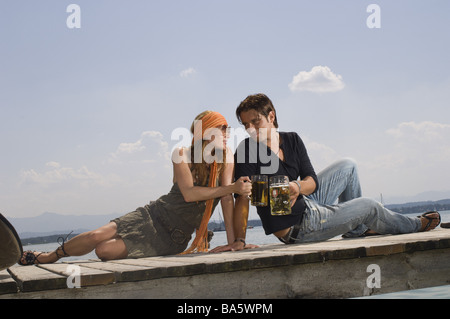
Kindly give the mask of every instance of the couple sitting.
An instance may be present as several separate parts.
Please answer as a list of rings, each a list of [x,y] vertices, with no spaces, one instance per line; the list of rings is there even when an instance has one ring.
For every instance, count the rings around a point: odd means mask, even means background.
[[[256,207],[266,234],[273,234],[286,244],[326,240],[341,234],[348,236],[362,236],[369,233],[396,234],[426,231],[436,228],[440,222],[440,215],[436,212],[428,212],[417,218],[412,218],[390,211],[374,200],[361,197],[361,190],[355,162],[349,160],[341,160],[316,175],[302,140],[297,133],[277,132],[278,124],[275,108],[269,98],[261,93],[247,97],[236,110],[237,118],[251,136],[241,143],[234,154],[226,145],[228,126],[226,119],[218,112],[206,111],[197,116],[190,129],[194,136],[190,147],[178,149],[172,154],[173,170],[173,186],[168,194],[145,206],[114,220],[96,230],[83,233],[62,244],[55,251],[47,253],[26,251],[18,263],[24,265],[55,262],[63,257],[84,255],[94,250],[100,259],[106,260],[204,252],[208,251],[208,222],[215,207],[220,200],[229,244],[214,248],[211,252],[233,251],[256,247],[245,243],[251,189],[250,176],[259,174],[288,176],[292,214],[281,216],[271,216],[269,207]],[[196,234],[191,246],[186,248],[195,229]]]

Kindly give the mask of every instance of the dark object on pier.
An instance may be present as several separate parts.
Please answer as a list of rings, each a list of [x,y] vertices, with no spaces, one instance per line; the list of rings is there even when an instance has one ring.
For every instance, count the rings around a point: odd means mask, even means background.
[[[23,253],[22,245],[19,237],[15,229],[5,217],[0,213],[0,271],[5,269],[17,263],[17,262],[21,257]]]

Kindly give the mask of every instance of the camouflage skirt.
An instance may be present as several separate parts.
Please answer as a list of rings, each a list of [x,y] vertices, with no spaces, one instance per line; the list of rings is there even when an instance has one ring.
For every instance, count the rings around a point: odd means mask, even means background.
[[[146,205],[145,207],[141,207],[121,217],[110,221],[117,223],[117,235],[121,237],[125,244],[128,251],[128,258],[138,258],[178,254],[182,252],[186,249],[191,237],[192,232],[180,229],[175,227],[166,221],[158,210],[156,205]]]

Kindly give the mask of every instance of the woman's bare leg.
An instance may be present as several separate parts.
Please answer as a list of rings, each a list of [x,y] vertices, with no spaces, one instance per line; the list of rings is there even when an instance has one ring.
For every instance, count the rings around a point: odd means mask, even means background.
[[[106,241],[104,241],[97,245],[95,252],[98,257],[99,258],[104,261],[110,260],[123,259],[128,256],[128,251],[124,242],[119,236]]]
[[[117,237],[117,226],[115,222],[111,222],[95,230],[83,233],[76,236],[65,243],[64,244],[64,251],[63,251],[61,246],[56,250],[52,252],[40,254],[37,261],[42,264],[55,262],[65,255],[64,252],[65,252],[69,256],[81,256],[87,254],[92,251],[101,243],[105,241],[108,241]]]

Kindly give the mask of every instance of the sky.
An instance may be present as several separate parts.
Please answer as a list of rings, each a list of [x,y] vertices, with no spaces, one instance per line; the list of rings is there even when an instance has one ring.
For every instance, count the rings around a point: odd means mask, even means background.
[[[168,192],[172,184],[171,149],[181,141],[178,129],[188,129],[197,114],[205,110],[213,110],[222,113],[236,132],[242,128],[235,116],[235,108],[248,94],[265,93],[270,97],[276,108],[281,131],[296,131],[305,143],[316,172],[339,159],[349,157],[357,161],[363,190],[363,196],[394,201],[413,197],[420,193],[433,192],[450,196],[450,107],[450,44],[449,1],[322,0],[318,1],[284,0],[180,1],[120,0],[23,1],[2,1],[0,14],[0,212],[9,217],[31,217],[47,212],[81,215],[128,213]],[[242,135],[232,135],[229,145],[235,149]]]

